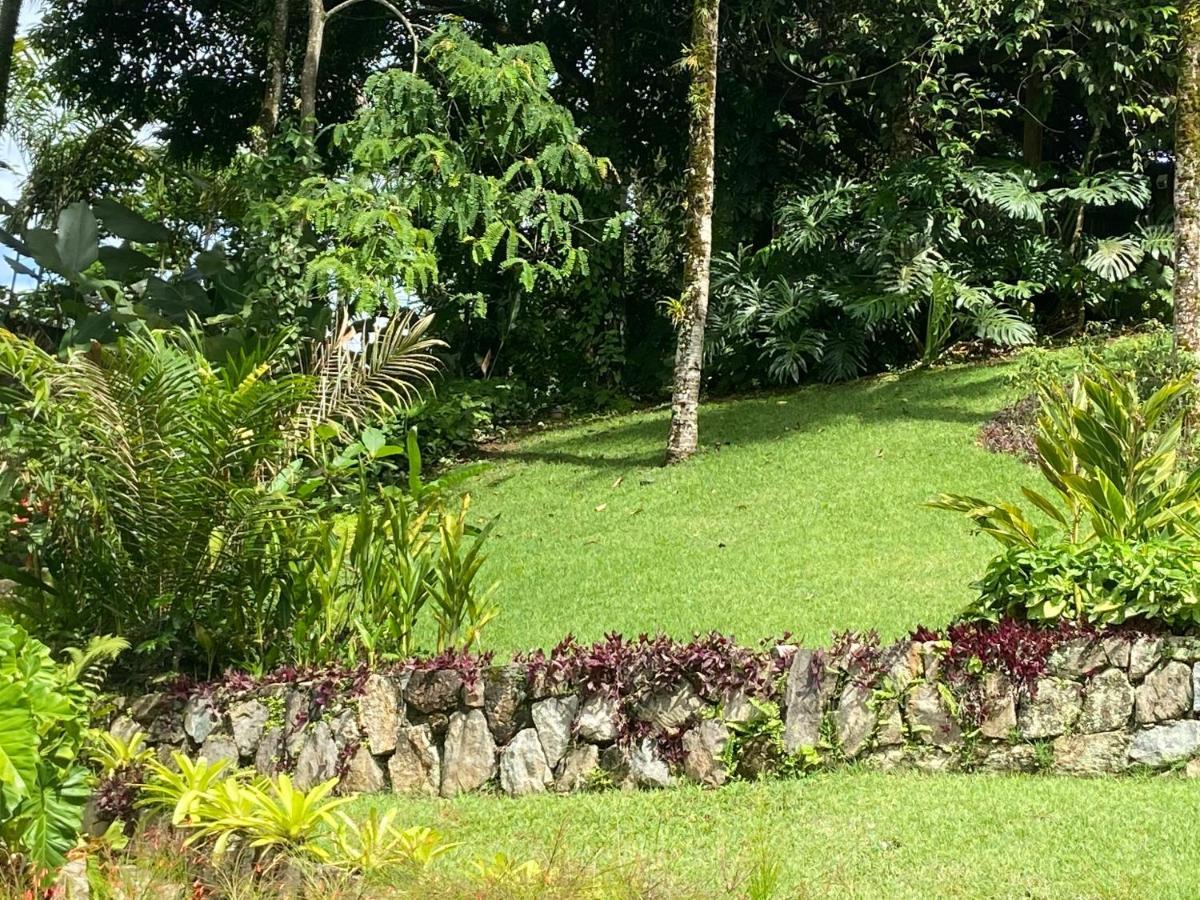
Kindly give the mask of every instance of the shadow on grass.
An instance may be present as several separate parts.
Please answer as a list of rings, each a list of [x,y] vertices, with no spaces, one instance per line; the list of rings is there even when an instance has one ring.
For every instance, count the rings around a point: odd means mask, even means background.
[[[756,396],[735,401],[718,401],[700,409],[700,431],[704,448],[765,443],[855,419],[865,427],[903,420],[961,425],[981,425],[988,414],[980,405],[983,400],[1000,395],[1004,373],[997,368],[980,377],[964,380],[965,369],[913,372],[896,379],[881,378]],[[662,411],[635,416],[618,424],[600,422],[558,434],[550,433],[530,443],[494,453],[492,459],[561,464],[603,471],[654,467],[662,462],[668,424],[668,413]]]

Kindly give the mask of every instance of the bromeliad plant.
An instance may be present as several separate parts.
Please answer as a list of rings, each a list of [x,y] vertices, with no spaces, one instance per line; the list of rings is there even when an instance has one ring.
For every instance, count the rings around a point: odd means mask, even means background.
[[[1040,520],[1014,504],[960,495],[941,495],[931,506],[961,512],[1004,547],[980,583],[981,595],[970,613],[994,620],[1004,615],[1037,620],[1073,619],[1104,624],[1141,619],[1181,625],[1200,622],[1200,470],[1183,472],[1178,452],[1184,413],[1181,401],[1192,388],[1191,378],[1172,380],[1142,400],[1133,381],[1100,367],[1094,374],[1077,376],[1070,387],[1043,386],[1036,441],[1038,467],[1053,492],[1022,491],[1041,515]]]

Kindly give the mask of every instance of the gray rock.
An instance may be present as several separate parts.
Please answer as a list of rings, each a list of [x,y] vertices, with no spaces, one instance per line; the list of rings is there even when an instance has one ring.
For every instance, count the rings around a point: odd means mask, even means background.
[[[259,741],[254,760],[254,768],[262,774],[269,775],[277,772],[280,754],[284,747],[283,729],[279,726],[265,730],[261,740]]]
[[[1131,762],[1150,766],[1168,765],[1190,757],[1200,750],[1200,720],[1182,720],[1152,727],[1137,732],[1133,735],[1129,749],[1129,758]]]
[[[441,768],[439,752],[428,725],[403,727],[399,732],[396,751],[388,760],[388,770],[393,790],[398,793],[420,793],[436,796],[440,788],[441,778]]]
[[[289,733],[297,732],[309,722],[312,710],[312,697],[311,690],[303,687],[298,687],[287,691],[284,697],[284,720],[285,730]]]
[[[636,786],[644,788],[664,788],[670,786],[670,776],[667,764],[659,758],[653,739],[645,738],[634,747],[629,759],[629,774]]]
[[[1200,777],[1200,758],[1191,758],[1186,764],[1184,770],[1184,777],[1191,779]]]
[[[405,691],[405,699],[408,704],[423,713],[443,712],[457,708],[463,684],[462,678],[457,672],[450,670],[433,670],[412,673]]]
[[[1161,657],[1163,643],[1161,637],[1139,636],[1130,644],[1129,667],[1130,680],[1136,683],[1140,681],[1158,664]]]
[[[885,673],[884,680],[897,695],[903,694],[916,679],[923,677],[924,665],[924,645],[918,642],[908,641],[900,641],[883,650],[880,661]]]
[[[1131,640],[1121,636],[1102,638],[1101,644],[1110,665],[1121,669],[1128,670],[1130,662]]]
[[[982,720],[980,726],[980,733],[984,738],[1005,739],[1016,727],[1016,712],[1015,693],[1011,680],[1002,673],[990,672],[983,677],[981,688],[982,700]]]
[[[132,740],[135,735],[144,731],[134,720],[127,716],[118,716],[109,727],[109,732],[115,737],[127,743]]]
[[[1078,726],[1080,731],[1087,734],[1109,732],[1125,728],[1129,721],[1134,707],[1135,693],[1123,671],[1109,667],[1091,679],[1087,684]]]
[[[443,751],[441,788],[440,792],[443,797],[451,797],[474,790],[491,780],[496,775],[496,747],[483,713],[476,708],[465,712],[455,712],[450,718]]]
[[[461,691],[461,699],[464,707],[482,709],[485,705],[486,694],[484,681],[479,677],[471,679],[464,679]]]
[[[1071,729],[1079,718],[1082,706],[1082,687],[1077,683],[1053,677],[1044,677],[1036,682],[1033,696],[1022,699],[1018,711],[1017,727],[1022,737],[1032,740],[1055,737]]]
[[[1070,678],[1078,678],[1104,667],[1108,660],[1104,648],[1099,640],[1086,637],[1078,637],[1065,641],[1053,650],[1047,660],[1047,669],[1050,674]]]
[[[639,720],[648,722],[656,729],[663,732],[675,732],[689,724],[704,705],[702,700],[690,684],[685,679],[674,690],[654,693],[640,703],[636,709],[636,715]]]
[[[599,750],[595,745],[584,744],[569,751],[563,759],[560,771],[555,782],[555,790],[561,793],[567,793],[581,790],[587,787],[593,772],[599,768]]]
[[[1119,772],[1126,768],[1130,737],[1125,731],[1103,733],[1066,735],[1057,738],[1053,745],[1055,768],[1066,773],[1080,775],[1094,775]]]
[[[373,674],[367,677],[362,695],[358,699],[358,724],[371,754],[382,755],[390,754],[395,750],[398,730],[402,721],[401,710],[402,699],[397,686],[387,677],[377,674]]]
[[[930,774],[939,774],[954,771],[959,768],[958,758],[954,755],[946,752],[936,747],[913,747],[907,749],[906,760],[907,766],[917,771]]]
[[[87,869],[87,858],[80,858],[67,861],[59,870],[54,890],[53,896],[62,900],[89,900],[91,893]]]
[[[902,745],[906,742],[906,734],[903,718],[898,699],[888,699],[881,703],[878,710],[879,725],[875,737],[875,744],[880,747],[888,747]]]
[[[330,729],[335,742],[340,749],[348,747],[357,747],[362,741],[363,736],[358,724],[358,716],[356,711],[348,709],[343,709],[330,720]]]
[[[732,689],[725,692],[721,702],[721,717],[725,722],[733,724],[744,724],[759,719],[763,714],[751,701],[745,691],[738,689]]]
[[[1163,646],[1163,658],[1184,662],[1191,664],[1200,661],[1200,638],[1189,636],[1165,636]]]
[[[511,665],[488,670],[484,678],[484,707],[486,716],[494,738],[500,743],[507,743],[518,731],[528,727],[531,723],[529,707],[526,702],[527,694],[525,670],[519,666]]]
[[[605,748],[599,755],[599,768],[608,775],[609,779],[614,786],[622,790],[631,790],[637,786],[630,776],[630,754],[626,748],[618,744],[614,744]]]
[[[978,761],[976,766],[980,771],[998,773],[1022,772],[1027,773],[1036,771],[1039,767],[1036,750],[1031,744],[1008,744],[988,747],[985,753]]]
[[[366,746],[360,746],[351,757],[339,784],[339,790],[343,793],[377,793],[383,791],[387,786],[386,776],[382,767]]]
[[[170,698],[164,693],[151,693],[135,698],[129,705],[128,714],[134,721],[144,726],[148,725],[155,719],[168,712],[172,706]]]
[[[910,690],[906,697],[905,707],[910,728],[914,735],[919,741],[941,747],[957,745],[961,740],[961,728],[945,707],[936,685],[923,683],[917,685]]]
[[[227,769],[236,768],[239,762],[239,751],[231,736],[223,733],[213,733],[208,736],[197,752],[197,757],[210,763],[215,763],[224,759],[228,764]]]
[[[563,758],[571,742],[571,728],[579,706],[578,697],[573,696],[547,698],[532,705],[532,720],[541,743],[548,765],[552,768],[556,767]]]
[[[1200,663],[1197,663],[1193,668],[1192,672],[1193,692],[1193,713],[1200,713]]]
[[[729,739],[729,730],[722,722],[712,719],[703,721],[683,735],[682,742],[684,754],[683,772],[689,780],[702,785],[715,787],[723,784],[727,778],[727,773],[723,755]]]
[[[185,704],[183,714],[183,730],[194,743],[203,744],[208,737],[221,723],[221,716],[210,697],[204,696],[195,696]]]
[[[229,721],[234,741],[242,757],[253,757],[262,739],[266,724],[269,718],[269,709],[258,700],[247,700],[232,705],[229,710]]]
[[[1136,721],[1141,724],[1173,720],[1186,715],[1192,708],[1192,671],[1190,665],[1180,662],[1170,661],[1148,674],[1136,691],[1135,712]]]
[[[500,753],[499,774],[502,789],[512,797],[544,792],[553,780],[552,774],[536,730],[530,727],[518,733]]]
[[[802,648],[793,654],[786,685],[784,703],[784,748],[786,753],[793,753],[806,746],[815,746],[819,740],[826,690],[819,660],[814,651]]]
[[[307,790],[336,776],[338,765],[338,751],[328,724],[322,721],[308,727],[296,758],[296,765],[293,780],[298,789]]]
[[[835,722],[838,744],[844,756],[849,759],[856,757],[868,744],[876,725],[876,718],[871,706],[871,689],[854,681],[848,681],[842,691],[835,716]]]
[[[617,704],[615,699],[601,694],[595,694],[588,697],[579,708],[575,724],[575,731],[582,740],[598,743],[606,743],[615,740],[617,736]]]

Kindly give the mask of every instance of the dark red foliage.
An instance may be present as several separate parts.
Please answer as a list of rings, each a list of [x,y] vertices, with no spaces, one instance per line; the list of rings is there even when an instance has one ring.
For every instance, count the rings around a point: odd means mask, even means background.
[[[588,694],[601,694],[621,699],[673,688],[686,679],[703,698],[716,701],[727,690],[739,688],[752,696],[765,699],[776,695],[776,682],[787,664],[779,655],[742,647],[726,636],[714,632],[683,643],[664,635],[650,636],[643,634],[633,641],[613,632],[593,645],[582,645],[569,635],[547,654],[540,650],[519,658],[525,664],[530,683],[552,692],[578,687]]]
[[[494,656],[493,652],[475,653],[467,650],[449,649],[435,656],[410,660],[400,667],[408,671],[455,671],[468,687],[476,687],[484,671],[491,666]]]
[[[911,636],[916,641],[944,640],[948,642],[945,658],[945,670],[951,678],[960,678],[972,671],[972,660],[978,660],[982,670],[999,672],[1007,676],[1019,690],[1032,694],[1037,680],[1044,674],[1049,657],[1053,650],[1069,639],[1098,633],[1093,627],[1063,620],[1053,624],[1037,624],[1009,618],[996,622],[962,622],[950,625],[942,634],[920,626]]]
[[[1036,435],[1036,423],[1039,407],[1039,402],[1036,394],[1031,394],[999,412],[980,429],[979,444],[990,451],[1015,455],[1029,462],[1037,460]]]
[[[96,809],[103,820],[132,822],[136,815],[135,804],[140,794],[139,786],[145,779],[143,771],[139,765],[122,768],[102,778],[96,787],[93,795]]]

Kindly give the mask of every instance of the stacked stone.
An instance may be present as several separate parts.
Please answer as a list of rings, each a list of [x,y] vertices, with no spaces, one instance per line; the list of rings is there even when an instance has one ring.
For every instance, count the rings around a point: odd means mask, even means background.
[[[683,779],[715,787],[728,779],[724,755],[732,727],[742,726],[763,713],[736,689],[715,701],[702,698],[687,680],[626,705],[605,694],[553,693],[527,682],[522,666],[488,668],[473,680],[453,669],[370,675],[355,697],[336,697],[316,708],[313,684],[269,685],[221,705],[210,692],[179,699],[159,693],[120,703],[109,729],[125,739],[140,730],[164,760],[174,749],[271,773],[287,767],[301,788],[338,776],[346,792],[401,791],[449,797],[495,785],[509,795],[577,791],[601,782],[622,788],[659,788]],[[1031,690],[1021,690],[1000,672],[983,673],[973,682],[945,677],[942,644],[903,641],[869,654],[851,645],[839,659],[819,651],[785,648],[791,659],[780,706],[785,754],[818,746],[824,766],[857,759],[884,769],[1027,771],[1049,769],[1074,774],[1116,773],[1133,767],[1170,768],[1200,754],[1200,638],[1142,636],[1071,639],[1054,650]],[[742,740],[737,765],[741,776],[767,775],[780,759],[766,730],[755,740]],[[658,753],[665,741],[681,749],[669,765]]]

